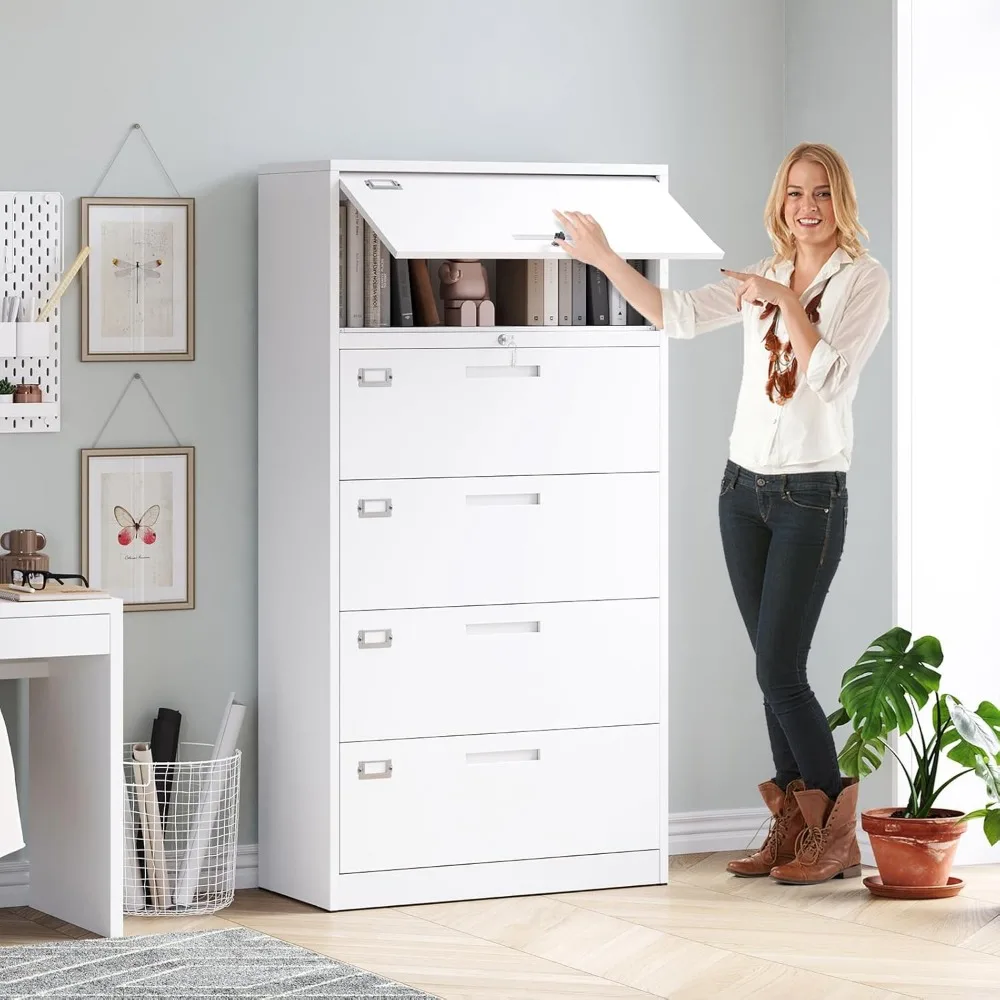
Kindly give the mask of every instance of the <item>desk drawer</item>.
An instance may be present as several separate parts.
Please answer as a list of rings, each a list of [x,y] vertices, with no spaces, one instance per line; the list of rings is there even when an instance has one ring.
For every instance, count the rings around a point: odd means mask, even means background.
[[[659,714],[659,600],[639,600],[341,613],[340,619],[340,742],[550,729],[569,729],[657,722]]]
[[[659,726],[642,726],[353,744],[340,747],[341,815],[341,873],[413,868],[656,849],[659,840]]]
[[[103,614],[0,619],[0,655],[9,660],[42,659],[75,656],[108,654],[110,647],[110,629],[108,616]]]
[[[514,367],[507,349],[415,349],[341,352],[340,418],[341,436],[340,476],[341,480],[395,478],[651,471],[659,471],[659,348],[583,348],[517,349]]]
[[[346,484],[340,489],[341,561],[341,610],[353,610],[654,597],[658,595],[659,481],[658,473],[616,475],[374,481]]]

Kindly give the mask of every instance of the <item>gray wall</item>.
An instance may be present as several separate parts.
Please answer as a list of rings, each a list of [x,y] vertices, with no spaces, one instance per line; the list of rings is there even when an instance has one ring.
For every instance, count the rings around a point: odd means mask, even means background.
[[[846,157],[855,179],[863,225],[869,230],[869,251],[892,273],[893,108],[892,99],[893,0],[839,0],[835,5],[815,0],[797,0],[786,4],[785,146],[804,141],[827,141]],[[863,375],[855,405],[855,451],[849,485],[850,515],[844,558],[814,640],[810,671],[825,708],[835,707],[842,672],[854,662],[872,639],[897,623],[892,618],[892,342],[894,330],[892,320]],[[891,788],[889,768],[862,783],[862,807],[885,805]],[[817,71],[817,67],[834,67],[850,52],[850,72]]]
[[[768,252],[761,220],[762,202],[785,145],[808,120],[856,161],[872,227],[888,247],[888,103],[888,55],[876,44],[866,69],[885,91],[853,101],[858,78],[831,71],[828,84],[802,77],[811,65],[785,37],[783,0],[618,0],[612,17],[607,0],[511,0],[489,5],[450,0],[335,2],[328,0],[175,0],[165,18],[161,6],[120,0],[0,0],[5,45],[0,92],[12,93],[30,79],[30,100],[8,101],[0,188],[60,189],[67,199],[68,254],[78,247],[78,197],[90,194],[130,122],[141,122],[180,189],[197,200],[197,361],[192,364],[83,364],[78,361],[79,285],[64,300],[63,429],[58,435],[1,436],[0,464],[29,473],[32,490],[3,493],[0,527],[32,526],[50,535],[53,567],[74,569],[79,553],[78,449],[90,446],[130,372],[141,369],[181,440],[197,447],[197,610],[126,615],[126,738],[143,738],[159,704],[183,711],[186,739],[210,741],[227,691],[255,701],[255,170],[261,162],[329,157],[667,162],[673,191],[738,265]],[[739,377],[739,335],[732,330],[672,348],[672,685],[673,809],[683,810],[754,805],[754,786],[768,767],[762,722],[744,635],[731,600],[717,541],[715,499]],[[852,551],[817,645],[830,644],[819,659],[838,670],[859,644],[837,633],[834,617],[854,616],[855,641],[867,638],[889,602],[888,541],[878,542],[886,520],[888,401],[887,349],[875,360],[881,374],[863,390]],[[133,138],[101,194],[169,194],[139,139]],[[102,444],[163,444],[170,440],[140,392],[133,390]],[[256,842],[255,717],[249,716],[242,745],[246,754],[240,841]],[[835,57],[834,40],[812,32],[822,13],[818,4],[790,4],[789,38],[803,36]],[[822,118],[782,95],[786,53],[794,76],[821,101]],[[671,279],[680,286],[713,279],[717,263],[675,264]],[[888,16],[866,16],[859,0],[846,20],[859,29],[888,22]],[[12,692],[8,684],[2,703],[10,720]],[[302,554],[308,559],[308,526],[302,526]]]
[[[783,5],[783,25],[769,21],[764,49],[747,40],[757,72],[748,71],[725,56],[712,63],[716,87],[699,80],[686,107],[689,144],[672,175],[673,188],[727,251],[731,266],[739,267],[771,252],[762,224],[763,205],[776,167],[788,148],[803,140],[828,142],[844,153],[854,175],[872,253],[891,270],[892,52],[891,0],[844,0],[833,5],[815,0],[796,0]],[[671,345],[671,708],[671,810],[726,809],[760,804],[756,784],[773,774],[751,651],[729,587],[718,537],[716,497],[726,452],[742,359],[738,328]],[[856,448],[850,479],[851,509],[847,546],[812,647],[809,672],[825,710],[835,708],[841,676],[874,637],[891,626],[891,330],[886,332],[866,372],[856,403]],[[713,264],[673,264],[670,282],[685,288],[715,276]],[[886,797],[888,773],[865,783],[865,803]],[[738,139],[727,116],[739,107],[744,128]],[[851,72],[836,71],[844,52],[851,52]]]

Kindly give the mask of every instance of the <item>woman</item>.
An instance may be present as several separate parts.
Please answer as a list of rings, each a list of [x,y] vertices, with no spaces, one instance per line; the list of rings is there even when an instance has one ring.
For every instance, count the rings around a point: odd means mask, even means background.
[[[641,314],[672,337],[689,338],[743,320],[744,371],[719,501],[721,535],[730,581],[754,651],[776,775],[758,787],[773,819],[761,849],[728,865],[729,872],[742,877],[769,876],[784,883],[809,884],[861,873],[856,837],[857,782],[842,777],[827,720],[806,678],[807,655],[824,600],[839,563],[844,542],[848,509],[846,479],[853,448],[852,406],[860,374],[887,324],[890,292],[887,271],[864,250],[853,181],[842,156],[826,145],[801,144],[790,152],[778,170],[765,208],[765,222],[775,253],[744,271],[723,270],[723,280],[688,293],[657,288],[611,250],[600,226],[590,215],[556,212],[568,239],[556,241],[572,256],[599,268]]]

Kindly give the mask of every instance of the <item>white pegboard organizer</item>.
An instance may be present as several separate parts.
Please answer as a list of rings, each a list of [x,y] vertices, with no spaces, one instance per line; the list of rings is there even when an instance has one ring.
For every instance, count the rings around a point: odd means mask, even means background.
[[[60,192],[0,192],[0,263],[2,267],[1,295],[35,296],[39,308],[45,303],[58,284],[64,269],[63,229],[64,201]],[[47,320],[51,326],[50,353],[47,357],[0,357],[0,378],[6,378],[16,385],[22,382],[40,383],[43,394],[42,404],[3,404],[0,408],[0,433],[58,431],[60,427],[60,311],[58,305]]]

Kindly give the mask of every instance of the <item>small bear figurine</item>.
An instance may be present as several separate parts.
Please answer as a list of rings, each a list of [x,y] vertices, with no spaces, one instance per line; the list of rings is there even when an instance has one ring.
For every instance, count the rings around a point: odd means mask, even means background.
[[[440,292],[444,308],[444,324],[451,326],[473,326],[490,327],[495,325],[495,307],[489,296],[487,272],[483,264],[478,260],[459,259],[444,261],[439,268]]]

